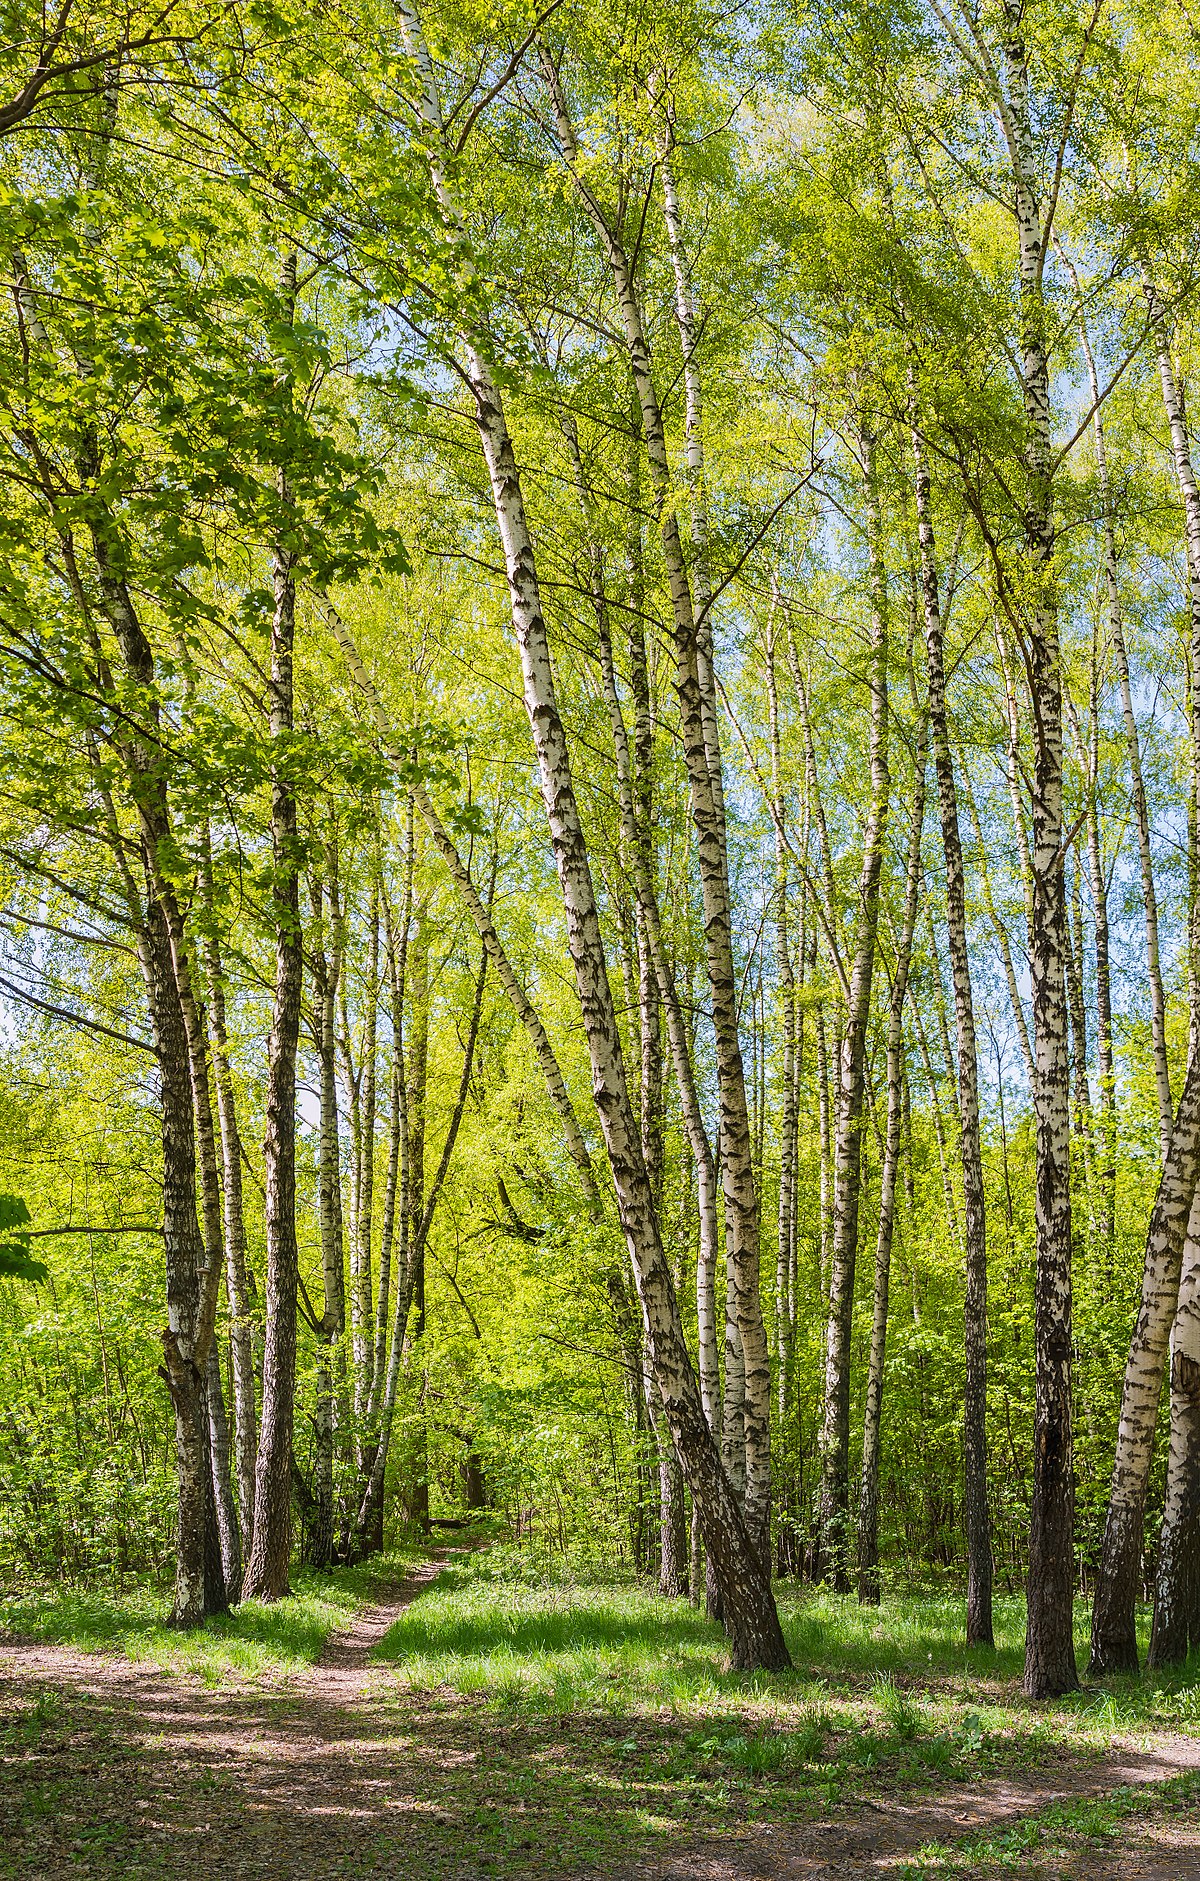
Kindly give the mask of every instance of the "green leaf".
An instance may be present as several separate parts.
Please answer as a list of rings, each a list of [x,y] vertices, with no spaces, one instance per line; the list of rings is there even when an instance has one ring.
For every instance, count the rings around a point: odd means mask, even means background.
[[[22,1198],[7,1194],[0,1194],[0,1231],[16,1232],[13,1239],[0,1242],[0,1278],[13,1278],[36,1283],[48,1278],[48,1271],[43,1263],[32,1257],[29,1251],[29,1235],[21,1231],[31,1220],[28,1208]]]

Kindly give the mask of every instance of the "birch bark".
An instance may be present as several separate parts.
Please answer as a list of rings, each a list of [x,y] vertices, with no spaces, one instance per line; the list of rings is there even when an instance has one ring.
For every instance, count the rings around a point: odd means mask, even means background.
[[[310,1543],[310,1559],[313,1566],[331,1568],[335,1557],[334,1420],[334,1347],[345,1331],[345,1268],[340,1201],[340,1136],[336,1076],[336,1017],[344,927],[335,914],[326,932],[324,883],[318,874],[311,887],[314,932],[310,945],[319,1081],[318,1210],[323,1279],[323,1309],[317,1328],[318,1350],[314,1531]]]
[[[782,1096],[780,1123],[780,1165],[775,1277],[776,1409],[781,1432],[787,1413],[794,1333],[791,1258],[795,1230],[797,1142],[796,1068],[797,1052],[796,980],[789,934],[789,859],[785,840],[778,688],[776,681],[774,610],[767,627],[765,671],[767,679],[775,851],[775,945],[777,982],[783,1029]]]
[[[1074,1511],[1071,1369],[1072,1313],[1070,1155],[1070,1072],[1065,983],[1065,905],[1062,842],[1062,692],[1056,592],[1048,342],[1043,288],[1044,240],[1020,0],[1004,0],[1002,124],[1010,149],[1018,243],[1020,300],[1020,373],[1025,422],[1024,560],[1030,600],[1024,610],[1036,742],[1032,797],[1032,883],[1031,964],[1035,1032],[1036,1216],[1034,1481],[1031,1507],[1025,1688],[1030,1697],[1054,1696],[1078,1687],[1073,1645]]]
[[[864,1417],[863,1448],[858,1519],[858,1596],[861,1604],[879,1605],[881,1590],[878,1551],[879,1464],[891,1262],[903,1104],[903,1018],[922,875],[921,849],[925,810],[927,747],[927,720],[923,717],[917,747],[906,866],[904,903],[889,1001],[886,1053],[887,1110],[876,1245],[872,1327]]]
[[[1116,664],[1121,697],[1122,717],[1129,762],[1144,909],[1156,1092],[1158,1099],[1162,1153],[1165,1159],[1173,1121],[1173,1104],[1166,1044],[1165,1003],[1161,969],[1158,915],[1149,818],[1138,727],[1134,711],[1120,586],[1114,510],[1105,439],[1098,373],[1086,323],[1080,317],[1079,328],[1094,409],[1092,425],[1104,531],[1104,569],[1110,642]],[[1079,282],[1072,263],[1066,262],[1076,295],[1080,299]],[[1174,380],[1168,352],[1169,380]]]
[[[1147,268],[1143,265],[1143,286],[1153,335],[1176,475],[1184,511],[1190,635],[1191,721],[1193,756],[1193,816],[1200,820],[1200,490],[1196,478],[1182,392],[1172,358],[1166,313],[1160,296]],[[1200,904],[1192,894],[1192,931],[1189,937],[1192,987],[1200,981],[1197,964],[1200,959],[1200,937],[1195,930],[1200,917]],[[1192,1015],[1193,1049],[1200,1020],[1200,1001],[1194,998]]]
[[[956,1021],[958,1098],[966,1239],[964,1446],[965,1495],[968,1565],[967,1644],[993,1644],[992,1587],[993,1568],[987,1493],[986,1340],[987,1278],[986,1212],[982,1162],[977,1053],[967,927],[965,876],[947,705],[943,626],[927,463],[922,438],[914,422],[912,439],[928,681],[928,699],[947,886],[947,928]]]
[[[200,885],[205,904],[205,929],[201,943],[208,990],[208,1015],[221,1144],[221,1188],[223,1197],[227,1295],[230,1309],[234,1407],[234,1442],[237,1507],[243,1561],[248,1556],[252,1539],[254,1484],[257,1449],[257,1406],[254,1362],[253,1279],[247,1261],[241,1161],[242,1147],[228,1045],[224,971],[216,925],[208,836],[206,831]]]
[[[845,1026],[838,1071],[834,1165],[833,1228],[822,1423],[821,1556],[825,1575],[840,1592],[849,1589],[850,1346],[859,1219],[866,1050],[877,936],[879,891],[890,788],[888,761],[888,607],[873,432],[861,422],[860,441],[866,488],[868,545],[871,571],[870,628],[867,676],[870,693],[870,798],[864,830],[858,916]]]
[[[288,1591],[291,1532],[290,1507],[298,1270],[296,1227],[295,1125],[296,1073],[303,963],[299,900],[299,842],[296,800],[288,759],[293,726],[293,667],[296,600],[292,550],[280,539],[273,551],[274,605],[270,643],[269,728],[272,751],[271,775],[272,901],[276,932],[274,1006],[267,1048],[265,1159],[267,1271],[261,1431],[256,1472],[253,1544],[245,1573],[245,1595],[273,1601]],[[281,276],[283,296],[289,309],[295,308],[296,256],[286,255]]]

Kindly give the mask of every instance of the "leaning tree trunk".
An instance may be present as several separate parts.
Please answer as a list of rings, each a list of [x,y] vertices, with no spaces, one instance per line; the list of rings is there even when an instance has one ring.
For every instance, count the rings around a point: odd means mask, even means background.
[[[167,865],[174,849],[168,804],[168,754],[163,744],[154,655],[123,569],[130,565],[120,521],[106,499],[101,430],[85,415],[75,440],[79,524],[91,544],[101,612],[113,635],[128,677],[139,696],[136,711],[118,710],[114,742],[126,769],[130,800],[138,817],[145,895],[133,883],[107,784],[97,779],[129,908],[148,1000],[160,1074],[163,1160],[164,1240],[168,1325],[162,1335],[164,1363],[160,1370],[171,1395],[175,1415],[178,1506],[174,1624],[190,1627],[227,1604],[215,1519],[206,1378],[217,1309],[222,1262],[219,1209],[214,1222],[209,1169],[214,1163],[209,1112],[209,1144],[200,1143],[204,1172],[204,1236],[196,1212],[196,1148],[208,1097],[205,1041],[191,994],[190,967]],[[63,524],[58,525],[63,556],[94,654],[96,688],[112,693],[112,674],[78,574],[75,540]],[[84,171],[94,183],[106,164],[116,123],[117,89],[107,85],[101,94],[98,131]],[[48,345],[46,331],[19,264],[18,309],[36,346]],[[53,515],[60,518],[62,491],[47,489]],[[86,349],[78,356],[83,378],[92,376]],[[203,1090],[196,1086],[197,1052],[204,1072]]]
[[[143,953],[160,1078],[163,1157],[163,1214],[168,1324],[162,1335],[165,1377],[174,1408],[177,1475],[176,1573],[172,1623],[182,1628],[200,1625],[209,1612],[224,1605],[224,1597],[213,1600],[211,1562],[205,1562],[211,1525],[211,1478],[204,1374],[195,1355],[195,1330],[199,1313],[203,1246],[197,1216],[193,1109],[186,1038],[175,985],[166,922],[153,899],[147,905]]]
[[[274,589],[269,686],[269,729],[273,752],[271,768],[272,908],[276,931],[274,1008],[267,1049],[265,1160],[267,1268],[261,1428],[256,1474],[253,1546],[245,1574],[245,1595],[274,1601],[288,1591],[291,1536],[292,1425],[295,1387],[298,1254],[296,1227],[296,1069],[302,981],[302,941],[299,900],[300,851],[295,792],[291,782],[288,747],[293,728],[293,666],[295,627],[295,593],[292,552],[280,542],[274,552]],[[296,260],[294,252],[284,260],[282,293],[289,308],[294,307]]]
[[[1138,1670],[1135,1607],[1141,1576],[1144,1514],[1162,1386],[1163,1369],[1180,1292],[1180,1277],[1185,1235],[1200,1175],[1200,1053],[1192,1054],[1147,1232],[1140,1303],[1125,1371],[1111,1487],[1092,1615],[1090,1671],[1097,1674]]]
[[[967,926],[965,882],[956,785],[949,732],[942,619],[928,471],[923,442],[915,421],[912,434],[928,678],[928,700],[947,881],[947,929],[955,1007],[960,1134],[965,1220],[966,1254],[964,1438],[965,1508],[968,1559],[967,1644],[993,1644],[992,1588],[993,1566],[987,1492],[986,1314],[987,1310],[986,1208],[982,1162],[977,1052]]]
[[[838,1070],[834,1164],[833,1232],[821,1440],[821,1557],[825,1575],[838,1591],[849,1591],[849,1487],[851,1335],[861,1187],[861,1144],[864,1120],[866,1050],[877,936],[879,890],[890,787],[888,764],[887,603],[873,437],[863,419],[860,430],[866,485],[871,582],[871,631],[869,661],[871,795],[864,832],[858,920],[845,1027]]]
[[[696,1169],[699,1224],[698,1284],[697,1290],[699,1375],[706,1416],[712,1429],[717,1429],[720,1407],[720,1381],[715,1328],[715,1270],[718,1251],[716,1164],[704,1122],[695,1078],[686,1021],[664,939],[655,885],[650,868],[644,820],[635,813],[628,739],[616,686],[606,608],[598,605],[599,640],[603,681],[616,757],[619,801],[623,831],[631,859],[639,908],[659,989],[687,1138]]]
[[[595,1100],[605,1139],[625,1236],[637,1281],[655,1376],[672,1438],[701,1517],[704,1540],[720,1585],[735,1666],[777,1668],[790,1664],[767,1575],[718,1461],[682,1330],[676,1297],[659,1230],[625,1073],[590,867],[556,692],[536,568],[517,466],[500,394],[484,354],[470,343],[466,364],[505,557],[512,619],[566,919],[569,945],[591,1064]],[[444,163],[445,134],[434,72],[412,0],[398,0],[402,29],[422,82],[420,105],[428,138],[433,181],[444,211],[457,228],[462,226],[447,184]]]
[[[653,868],[652,807],[648,776],[652,755],[652,733],[644,646],[639,628],[631,630],[631,661],[636,715],[636,769],[617,687],[601,549],[592,514],[592,494],[586,481],[574,423],[565,426],[591,528],[589,544],[589,567],[602,679],[615,757],[622,838],[634,884],[639,927],[656,978],[690,1151],[696,1173],[699,1226],[697,1273],[698,1354],[701,1395],[710,1430],[717,1431],[722,1411],[715,1317],[715,1274],[718,1249],[716,1166],[703,1117],[694,1075],[691,1044],[670,958],[665,947]],[[671,1469],[671,1495],[683,1494],[674,1457],[661,1463]],[[737,1428],[741,1435],[741,1394],[735,1394]]]
[[[1093,910],[1093,930],[1096,960],[1097,1059],[1099,1094],[1099,1120],[1098,1133],[1099,1166],[1095,1171],[1099,1208],[1097,1228],[1110,1265],[1115,1231],[1116,1186],[1116,1129],[1108,890],[1103,857],[1099,789],[1099,653],[1096,629],[1093,625],[1089,681],[1088,728],[1086,740],[1069,689],[1065,696],[1080,766],[1085,778],[1088,874]],[[1082,968],[1085,961],[1081,893],[1078,897],[1077,953]],[[1081,1078],[1086,1090],[1086,1064]]]
[[[727,1279],[745,1376],[743,1417],[746,1464],[745,1518],[753,1543],[764,1560],[769,1559],[770,1501],[770,1364],[760,1291],[759,1215],[749,1111],[738,1024],[738,981],[734,970],[725,813],[709,646],[711,620],[697,620],[676,512],[669,457],[650,348],[632,267],[617,229],[582,174],[561,76],[543,49],[542,64],[563,154],[586,210],[603,243],[621,315],[630,368],[638,400],[672,604],[678,697],[704,911],[705,952],[712,1005],[721,1124],[721,1161],[726,1211]],[[685,347],[688,374],[696,374],[695,351]],[[689,448],[696,450],[699,436],[693,423]]]

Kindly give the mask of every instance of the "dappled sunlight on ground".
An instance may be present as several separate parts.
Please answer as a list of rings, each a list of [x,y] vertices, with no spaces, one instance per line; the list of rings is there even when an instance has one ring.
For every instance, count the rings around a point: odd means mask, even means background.
[[[237,1638],[242,1615],[228,1622],[203,1672],[127,1655],[137,1635],[109,1622],[104,1654],[43,1642],[0,1644],[0,1750],[7,1835],[0,1844],[0,1876],[247,1877],[444,1878],[606,1876],[753,1881],[753,1877],[924,1876],[1008,1872],[1098,1876],[1107,1881],[1200,1874],[1200,1839],[1187,1812],[1199,1799],[1200,1741],[1151,1729],[1149,1688],[1133,1734],[1091,1698],[1056,1708],[1023,1706],[1014,1688],[1012,1639],[983,1661],[958,1647],[950,1610],[914,1597],[869,1615],[817,1596],[783,1602],[798,1670],[776,1679],[727,1673],[721,1636],[685,1603],[661,1601],[632,1586],[577,1584],[498,1551],[431,1567],[364,1610],[331,1591],[329,1606],[342,1623],[321,1652],[300,1650],[298,1629],[331,1625],[330,1616],[268,1608],[244,1616],[249,1643],[277,1649],[252,1675],[219,1654]],[[1173,1818],[1142,1822],[1137,1804],[1105,1801],[1117,1785],[1134,1790],[1175,1778]]]

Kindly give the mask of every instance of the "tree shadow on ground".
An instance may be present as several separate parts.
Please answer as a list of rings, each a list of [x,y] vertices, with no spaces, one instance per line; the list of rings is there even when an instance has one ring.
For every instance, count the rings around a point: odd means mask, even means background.
[[[404,1693],[380,1667],[353,1702],[331,1701],[318,1672],[299,1685],[206,1690],[194,1680],[112,1658],[10,1648],[0,1654],[0,1748],[7,1828],[0,1846],[0,1875],[58,1881],[88,1873],[198,1881],[217,1870],[251,1881],[417,1881],[559,1881],[568,1876],[756,1877],[876,1875],[967,1820],[1010,1823],[1063,1789],[1063,1764],[997,1781],[939,1782],[935,1796],[913,1790],[914,1746],[877,1734],[873,1801],[834,1785],[836,1742],[813,1739],[797,1764],[756,1768],[752,1734],[736,1715],[708,1719],[700,1731],[663,1715],[582,1712],[556,1717],[501,1713],[452,1693]],[[1071,1779],[1097,1790],[1113,1783],[1113,1771],[1098,1766]]]

